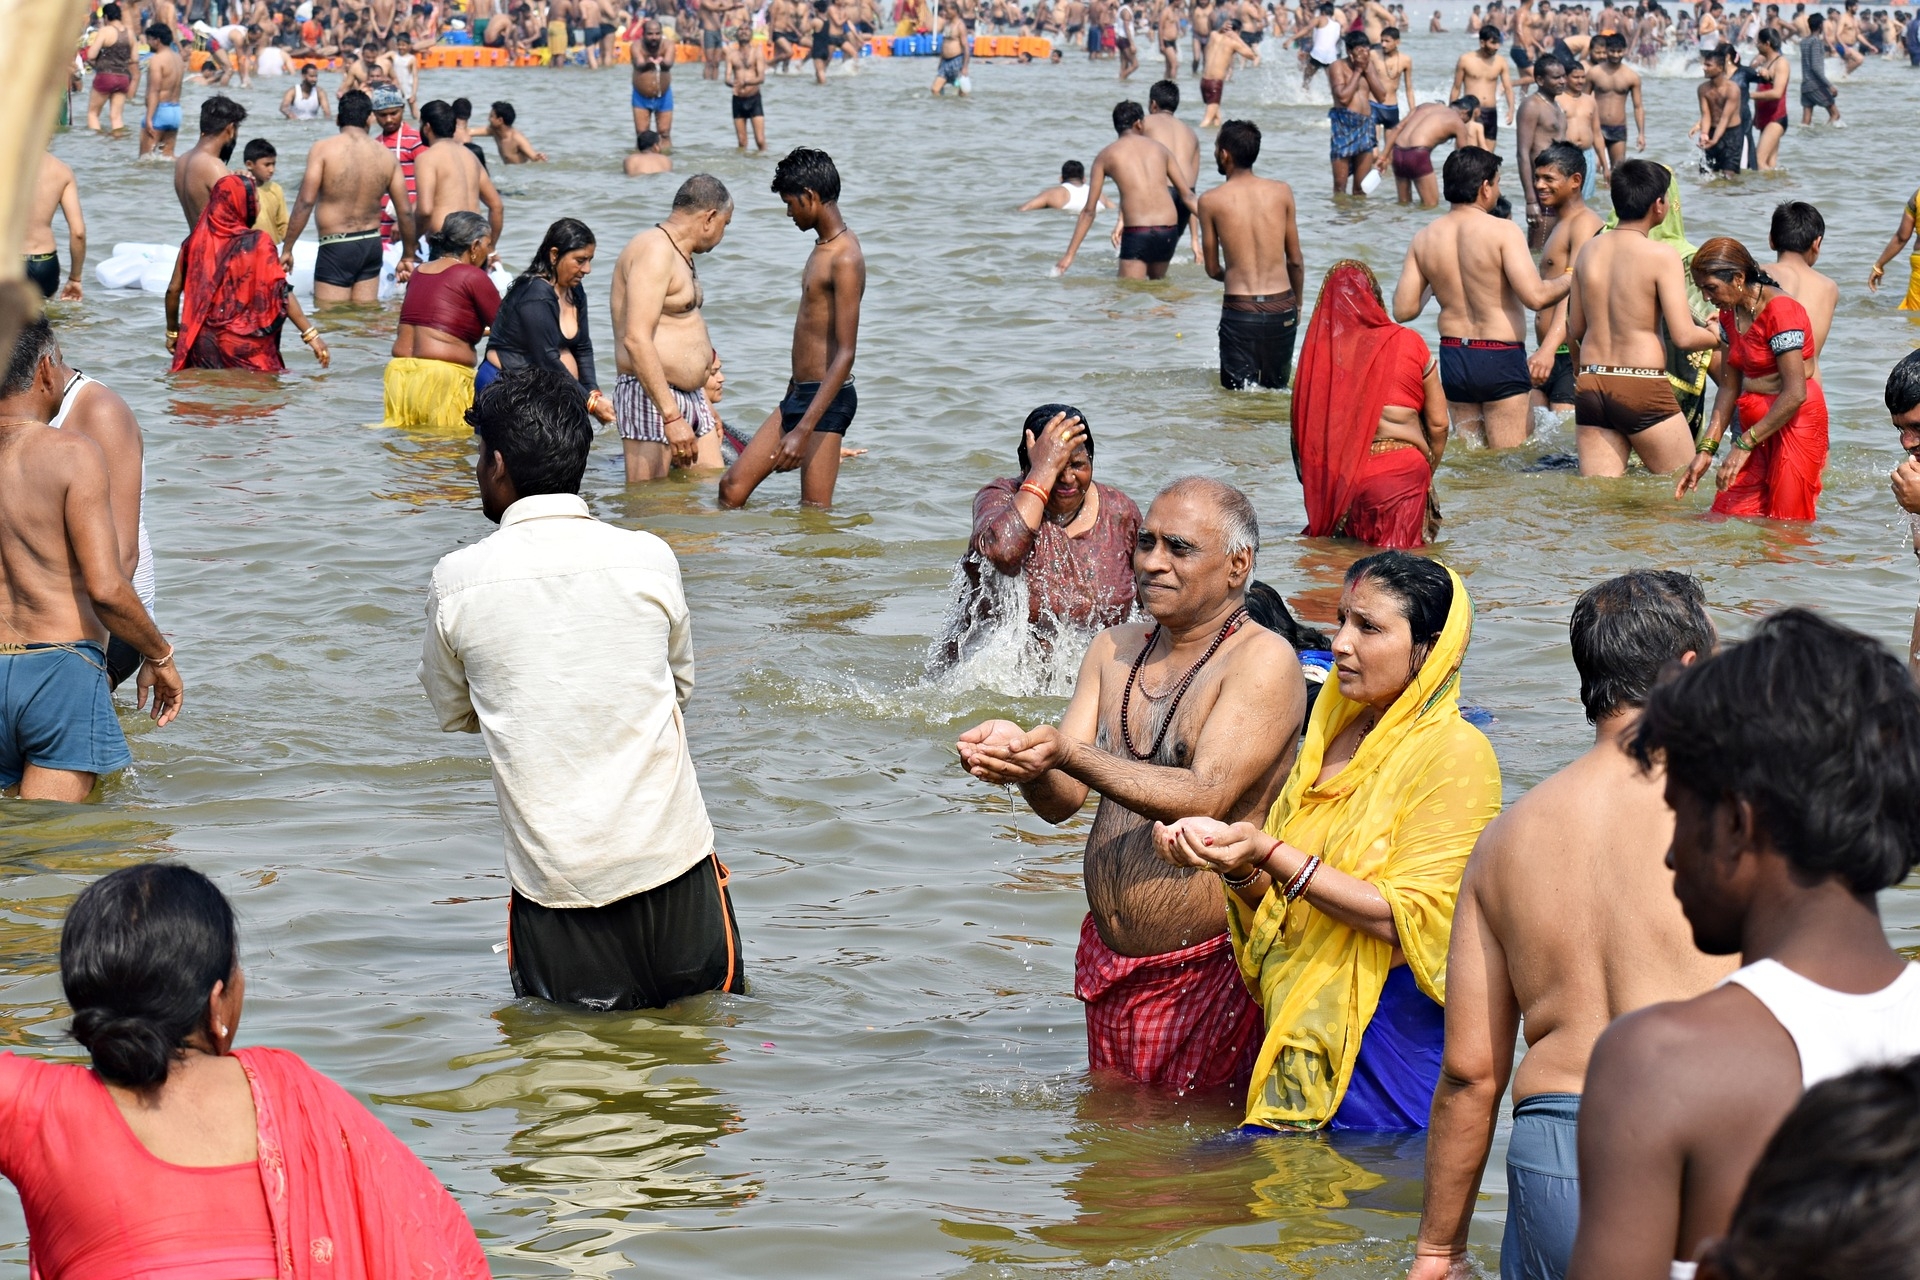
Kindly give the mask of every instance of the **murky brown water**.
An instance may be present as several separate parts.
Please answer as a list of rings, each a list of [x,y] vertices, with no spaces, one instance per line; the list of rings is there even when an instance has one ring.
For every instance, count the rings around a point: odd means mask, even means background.
[[[679,551],[695,613],[701,683],[690,716],[695,756],[737,890],[753,993],[641,1016],[582,1016],[512,1001],[500,955],[506,883],[486,761],[477,739],[439,735],[414,679],[427,574],[438,556],[489,531],[472,495],[467,444],[379,430],[380,381],[394,310],[327,316],[335,368],[321,375],[290,341],[291,376],[269,385],[224,375],[166,378],[159,298],[99,292],[59,316],[72,359],[130,397],[147,427],[162,623],[178,641],[190,703],[167,732],[132,731],[138,764],[86,810],[0,805],[0,1012],[8,1044],[67,1055],[55,966],[58,919],[81,885],[126,861],[178,856],[210,871],[239,902],[251,983],[246,1039],[294,1048],[376,1106],[459,1194],[503,1275],[922,1276],[1382,1276],[1406,1259],[1417,1218],[1421,1141],[1297,1138],[1221,1145],[1234,1102],[1089,1091],[1071,974],[1081,825],[1053,831],[957,770],[953,735],[986,715],[1047,718],[1062,707],[1028,671],[931,683],[922,673],[978,484],[1010,471],[1020,418],[1036,402],[1076,401],[1100,433],[1099,477],[1144,501],[1167,476],[1201,469],[1249,488],[1269,534],[1260,574],[1324,620],[1351,548],[1296,539],[1304,517],[1284,442],[1285,396],[1221,393],[1212,374],[1218,288],[1188,263],[1161,286],[1116,285],[1105,253],[1089,252],[1066,281],[1047,279],[1070,221],[1008,210],[1108,140],[1114,68],[1072,57],[1059,67],[977,66],[975,101],[926,101],[929,61],[870,64],[825,88],[777,78],[767,92],[772,145],[823,144],[838,158],[872,271],[858,373],[863,407],[833,514],[801,513],[783,477],[745,514],[717,514],[708,481],[624,492],[609,432],[587,484],[600,515],[662,533]],[[1446,559],[1466,576],[1480,612],[1465,697],[1490,709],[1510,797],[1577,752],[1586,739],[1564,636],[1572,597],[1600,576],[1641,564],[1690,568],[1702,576],[1727,632],[1781,603],[1814,604],[1901,647],[1920,578],[1883,479],[1897,452],[1880,400],[1885,372],[1920,332],[1859,285],[1913,184],[1900,131],[1916,100],[1906,68],[1874,61],[1842,90],[1850,130],[1792,130],[1785,174],[1709,189],[1685,176],[1689,232],[1763,241],[1771,204],[1790,195],[1819,202],[1829,222],[1827,267],[1847,285],[1826,366],[1835,440],[1821,522],[1805,529],[1706,523],[1645,476],[1595,484],[1532,463],[1572,447],[1569,427],[1507,457],[1451,450],[1442,474]],[[605,346],[605,267],[626,237],[664,215],[673,182],[619,177],[629,118],[621,73],[429,72],[426,94],[510,97],[553,164],[507,172],[507,258],[522,262],[551,217],[581,215],[605,237],[592,314]],[[751,428],[780,394],[804,238],[766,190],[771,161],[735,155],[723,87],[681,76],[677,164],[722,175],[741,206],[726,244],[703,265],[712,328],[730,373],[726,417]],[[1324,107],[1302,106],[1285,56],[1231,83],[1227,105],[1268,130],[1262,169],[1299,184],[1310,283],[1339,255],[1365,256],[1390,280],[1421,214],[1328,199]],[[96,262],[115,243],[179,236],[167,171],[131,165],[132,145],[65,133],[53,145],[80,173]],[[1652,156],[1683,160],[1693,81],[1651,82]],[[281,151],[289,191],[311,132],[274,114],[284,80],[240,96]],[[1423,90],[1442,91],[1459,36],[1411,38]],[[1903,890],[1885,902],[1898,941],[1920,943],[1920,899]],[[1496,1158],[1476,1236],[1491,1263],[1503,1205]],[[25,1228],[7,1196],[0,1257],[20,1268]]]

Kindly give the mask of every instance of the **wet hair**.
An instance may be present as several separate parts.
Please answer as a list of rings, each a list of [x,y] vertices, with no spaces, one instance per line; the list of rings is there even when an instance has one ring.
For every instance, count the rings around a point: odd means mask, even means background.
[[[13,345],[4,380],[0,385],[0,395],[9,398],[22,394],[31,388],[40,362],[54,353],[58,348],[49,320],[43,314],[22,327]]]
[[[1896,1064],[1868,1067],[1819,1083],[1805,1093],[1774,1134],[1749,1175],[1727,1231],[1706,1253],[1700,1274],[1732,1280],[1905,1280],[1913,1275],[1913,1260],[1920,1251],[1920,1058]]]
[[[1468,94],[1455,100],[1449,104],[1452,109],[1466,111],[1470,113],[1477,113],[1481,107],[1478,97]]]
[[[1401,38],[1401,32],[1398,27],[1389,25],[1383,28],[1381,34],[1381,39],[1393,39],[1397,40]]]
[[[1349,567],[1344,582],[1350,588],[1368,581],[1395,599],[1409,625],[1414,646],[1429,645],[1438,639],[1445,627],[1453,599],[1452,579],[1445,568],[1437,562],[1402,551],[1388,550],[1363,558]]]
[[[101,15],[104,20],[110,22],[119,22],[122,17],[122,11],[119,5],[111,0],[101,7]]]
[[[1780,37],[1776,31],[1769,27],[1762,27],[1756,34],[1756,44],[1766,45],[1778,52],[1782,46]]]
[[[155,22],[147,27],[143,34],[148,38],[156,41],[166,46],[174,45],[174,35],[172,29],[165,24]]]
[[[1089,460],[1093,459],[1095,447],[1092,429],[1081,410],[1074,406],[1062,403],[1049,403],[1037,407],[1028,414],[1022,428],[1022,433],[1017,450],[1018,463],[1023,475],[1031,469],[1030,455],[1025,440],[1026,433],[1031,433],[1036,437],[1057,414],[1079,419],[1085,431],[1085,446]]]
[[[1620,221],[1634,221],[1646,217],[1657,202],[1668,193],[1672,173],[1663,165],[1637,158],[1624,161],[1614,168],[1611,181],[1612,203]]]
[[[1564,141],[1557,141],[1550,144],[1533,157],[1534,168],[1551,167],[1569,177],[1585,178],[1588,168],[1585,154],[1582,149]]]
[[[810,192],[816,195],[822,203],[836,203],[841,192],[841,179],[833,160],[825,151],[802,147],[794,150],[778,162],[771,184],[772,193],[782,197],[797,197]]]
[[[1817,33],[1821,31],[1824,25],[1824,14],[1816,11],[1807,15],[1807,21],[1810,32]]]
[[[1604,47],[1611,49],[1617,49],[1624,52],[1627,47],[1627,41],[1624,34],[1617,32],[1604,36]]]
[[[1216,137],[1216,148],[1226,153],[1239,169],[1250,169],[1257,160],[1261,149],[1262,135],[1257,125],[1250,121],[1242,120],[1229,120],[1222,124]]]
[[[1112,124],[1117,134],[1125,134],[1143,119],[1145,114],[1139,103],[1130,100],[1117,103],[1112,110]]]
[[[1244,551],[1257,555],[1260,543],[1257,517],[1252,502],[1243,491],[1222,481],[1207,476],[1191,475],[1176,479],[1161,489],[1154,499],[1200,494],[1211,500],[1217,508],[1223,540],[1223,553],[1229,555]]]
[[[1350,31],[1343,38],[1344,47],[1350,52],[1356,49],[1371,46],[1371,42],[1364,31]]]
[[[1635,570],[1598,584],[1580,595],[1571,615],[1569,630],[1574,663],[1580,677],[1580,697],[1590,724],[1621,710],[1641,707],[1665,668],[1689,651],[1702,658],[1712,653],[1717,636],[1705,608],[1705,594],[1699,582],[1688,574],[1661,570]]]
[[[1729,283],[1737,275],[1750,284],[1754,283],[1779,288],[1778,282],[1762,269],[1742,243],[1730,237],[1710,238],[1696,250],[1691,261],[1690,269],[1695,278],[1710,277]]]
[[[1483,43],[1490,42],[1498,44],[1501,39],[1501,34],[1498,28],[1489,24],[1481,27],[1479,33],[1479,40]]]
[[[230,127],[236,127],[245,120],[247,113],[245,107],[222,94],[215,94],[202,102],[199,115],[200,131],[203,135],[217,134]]]
[[[340,95],[337,101],[336,114],[336,125],[341,128],[353,127],[366,128],[372,116],[372,104],[370,96],[360,89],[354,89]]]
[[[586,394],[575,378],[564,372],[526,365],[498,376],[464,415],[488,453],[499,453],[518,496],[578,493],[592,446],[594,430],[586,408]]]
[[[277,157],[277,150],[271,142],[262,138],[251,139],[247,144],[243,152],[243,162],[250,163],[258,160]]]
[[[1443,197],[1450,203],[1459,204],[1471,203],[1477,199],[1483,187],[1497,176],[1502,162],[1501,157],[1489,150],[1479,147],[1457,147],[1447,158],[1443,165],[1442,178]]]
[[[636,133],[636,151],[645,152],[652,150],[658,146],[661,137],[655,130],[643,130]]]
[[[475,211],[461,210],[447,214],[438,232],[430,233],[426,237],[431,259],[461,255],[491,232],[488,219]]]
[[[728,209],[733,203],[729,191],[721,180],[711,174],[695,174],[686,179],[677,190],[672,203],[673,211],[689,210],[702,212]]]
[[[555,267],[558,259],[581,249],[594,247],[597,242],[590,228],[578,219],[563,217],[551,223],[534,256],[522,274],[514,282],[509,291],[517,290],[529,277],[538,277],[552,282],[555,277]],[[502,299],[502,306],[506,306],[506,299]]]
[[[1179,87],[1175,82],[1168,80],[1160,80],[1151,86],[1148,97],[1151,105],[1167,112],[1172,112],[1178,109],[1181,97]]]
[[[1709,62],[1725,64],[1727,57],[1727,52],[1724,46],[1716,46],[1716,47],[1700,50],[1700,55],[1704,64]]]
[[[1510,199],[1504,195],[1500,195],[1494,205],[1487,211],[1489,215],[1504,221],[1510,221],[1512,217],[1512,204]]]
[[[1778,205],[1773,212],[1770,226],[1769,243],[1776,252],[1809,252],[1816,241],[1822,238],[1825,232],[1824,219],[1816,207],[1804,201],[1787,201]]]
[[[1907,413],[1920,404],[1920,351],[1913,351],[1900,360],[1889,374],[1885,389],[1885,404],[1889,413],[1895,415]]]
[[[1084,165],[1076,159],[1071,159],[1063,162],[1061,170],[1061,182],[1085,182],[1086,173]]]
[[[238,957],[235,916],[225,896],[201,873],[178,863],[156,863],[119,869],[94,882],[77,897],[63,924],[59,949],[61,984],[73,1014],[70,1035],[89,1050],[95,1071],[108,1083],[143,1091],[163,1084],[192,1036],[207,1028],[211,988],[233,977]]]
[[[470,99],[464,97],[460,97],[453,100],[451,104],[454,116],[457,121],[470,121],[472,116],[472,103]]]
[[[501,120],[505,125],[512,127],[517,119],[517,112],[513,105],[509,102],[503,100],[491,103],[491,112]]]
[[[1771,847],[1785,857],[1801,885],[1835,877],[1862,897],[1897,884],[1913,869],[1920,839],[1920,690],[1903,664],[1876,640],[1802,609],[1790,607],[1762,621],[1750,638],[1696,662],[1653,689],[1627,749],[1645,766],[1662,761],[1669,781],[1710,802],[1745,800]]]
[[[1261,581],[1251,581],[1246,588],[1245,601],[1247,612],[1254,622],[1284,638],[1297,651],[1329,649],[1330,640],[1323,632],[1300,621],[1292,615],[1282,596],[1276,589]]]
[[[457,125],[451,105],[443,100],[436,99],[423,104],[419,109],[419,116],[422,126],[431,133],[434,141],[452,139]]]

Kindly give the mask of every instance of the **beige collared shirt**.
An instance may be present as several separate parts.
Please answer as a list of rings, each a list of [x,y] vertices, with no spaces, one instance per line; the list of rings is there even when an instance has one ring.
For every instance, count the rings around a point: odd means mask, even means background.
[[[433,571],[420,678],[444,731],[479,732],[491,756],[511,882],[525,896],[548,907],[602,906],[671,881],[713,850],[713,833],[688,749],[683,712],[694,685],[691,627],[676,558],[661,538],[597,521],[577,494],[523,497],[506,511],[495,534],[444,557]]]

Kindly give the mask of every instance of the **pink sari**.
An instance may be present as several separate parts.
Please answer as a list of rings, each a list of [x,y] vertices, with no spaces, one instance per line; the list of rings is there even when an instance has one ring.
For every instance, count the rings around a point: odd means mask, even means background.
[[[470,1224],[449,1193],[418,1158],[351,1095],[286,1050],[247,1047],[234,1052],[249,1080],[257,1118],[259,1168],[272,1221],[279,1280],[462,1280],[490,1276],[487,1261]]]

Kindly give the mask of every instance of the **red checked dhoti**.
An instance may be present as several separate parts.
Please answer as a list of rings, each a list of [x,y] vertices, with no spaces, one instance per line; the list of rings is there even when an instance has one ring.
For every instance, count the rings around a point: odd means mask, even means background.
[[[1124,957],[1104,944],[1089,913],[1083,922],[1076,960],[1076,996],[1086,1004],[1089,1068],[1119,1072],[1139,1082],[1186,1091],[1247,1082],[1265,1033],[1261,1007],[1246,990],[1227,934],[1172,952],[1146,957]]]

